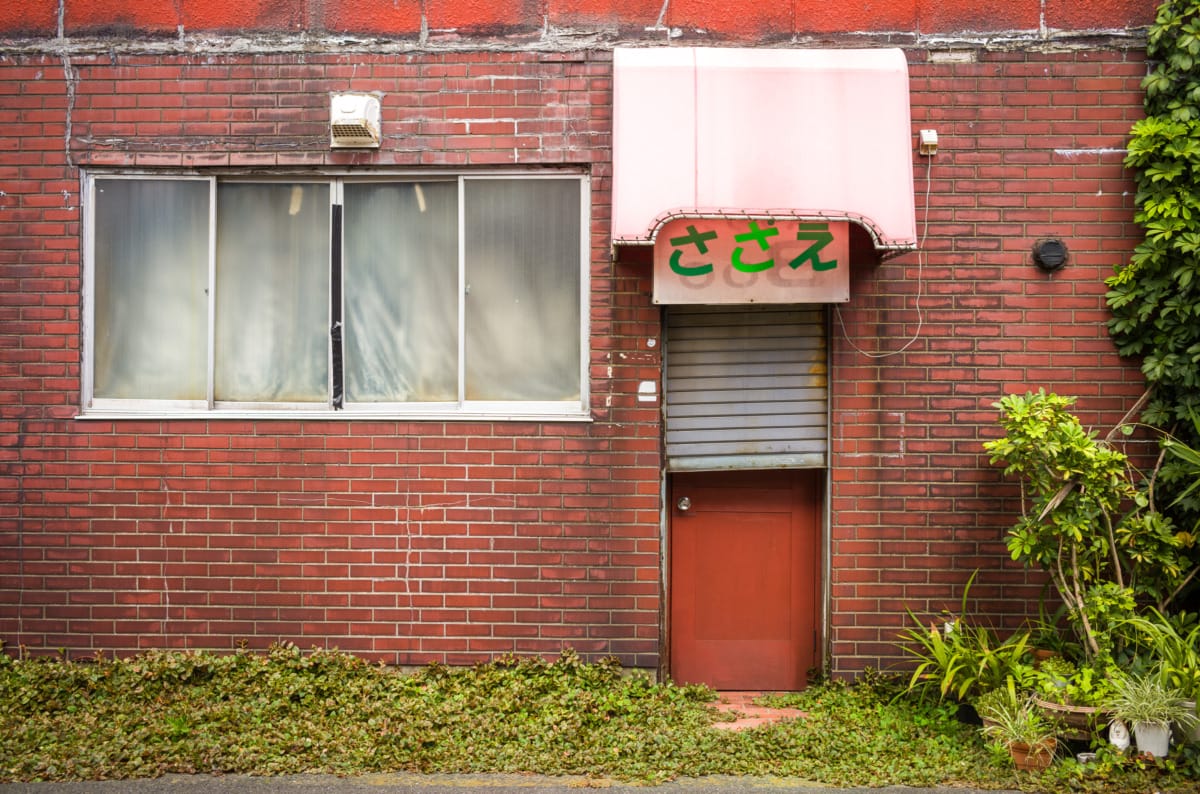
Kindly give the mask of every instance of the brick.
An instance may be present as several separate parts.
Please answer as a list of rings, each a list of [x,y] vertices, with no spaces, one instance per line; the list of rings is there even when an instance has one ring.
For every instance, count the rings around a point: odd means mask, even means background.
[[[22,641],[127,650],[179,643],[159,627],[167,597],[187,615],[177,626],[229,648],[241,636],[261,646],[278,636],[361,648],[394,663],[459,660],[512,651],[555,653],[566,645],[658,664],[660,556],[658,410],[636,410],[631,391],[641,379],[657,379],[662,358],[643,341],[662,336],[646,270],[607,263],[608,56],[465,52],[390,56],[215,56],[204,64],[164,54],[79,59],[73,132],[75,162],[148,167],[334,166],[364,164],[460,165],[478,154],[530,163],[581,162],[593,168],[592,394],[603,407],[591,423],[323,421],[71,421],[77,395],[79,223],[77,171],[41,157],[62,154],[63,85],[47,79],[31,94],[10,83],[62,69],[57,59],[0,70],[1,105],[20,114],[0,144],[0,170],[6,183],[0,333],[21,342],[0,347],[6,390],[33,412],[24,439],[26,518],[52,531],[27,534],[23,604],[37,606],[39,622],[24,620]],[[892,660],[897,615],[881,605],[901,600],[936,608],[956,603],[963,570],[945,570],[946,558],[975,568],[1005,554],[997,539],[1017,508],[1015,491],[981,461],[980,442],[995,435],[993,402],[1004,392],[1048,383],[1087,394],[1089,419],[1100,426],[1121,414],[1139,394],[1136,369],[1117,360],[1104,332],[1103,279],[1115,251],[1129,253],[1138,235],[1121,154],[1088,154],[1119,146],[1139,111],[1137,53],[1098,51],[1072,54],[980,53],[978,64],[914,64],[914,124],[930,118],[943,131],[944,151],[930,164],[930,226],[921,252],[856,270],[852,301],[840,308],[832,339],[834,640],[841,672]],[[326,93],[363,76],[385,95],[385,125],[395,124],[391,151],[331,154],[320,133]],[[321,6],[324,25],[393,25],[404,36],[414,7],[389,3]],[[1044,235],[1068,239],[1072,264],[1048,280],[1028,263],[1033,238]],[[577,14],[658,15],[659,7],[572,0],[548,6],[555,25]],[[989,604],[1004,621],[1021,618],[1026,573],[1000,565],[1008,595]],[[482,29],[507,6],[495,4],[434,9]],[[242,3],[227,16],[243,26],[280,24],[282,12]],[[772,11],[752,9],[712,35],[744,38]],[[828,11],[799,3],[794,28],[835,24]],[[982,8],[987,19],[1023,25],[1024,3]],[[874,9],[879,28],[914,11],[916,3],[895,2]],[[959,5],[922,17],[953,26]],[[850,347],[845,336],[889,356],[871,360]],[[10,639],[15,616],[0,605],[0,635]],[[97,149],[104,136],[128,141],[128,151]],[[924,220],[922,172],[918,169],[918,220]],[[704,8],[673,5],[674,12],[701,15]],[[136,3],[130,13],[148,15],[157,6]],[[48,139],[18,155],[26,139]]]

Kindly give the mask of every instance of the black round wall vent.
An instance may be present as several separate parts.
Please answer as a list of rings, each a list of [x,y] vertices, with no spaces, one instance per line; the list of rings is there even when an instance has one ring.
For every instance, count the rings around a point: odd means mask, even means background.
[[[1033,248],[1033,256],[1034,262],[1038,268],[1047,273],[1055,272],[1064,266],[1067,260],[1068,252],[1065,243],[1057,239],[1050,239],[1037,241]]]

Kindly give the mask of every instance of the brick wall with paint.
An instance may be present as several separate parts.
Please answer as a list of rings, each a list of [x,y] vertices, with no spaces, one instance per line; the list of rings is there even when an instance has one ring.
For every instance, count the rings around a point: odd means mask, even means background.
[[[834,321],[834,400],[833,576],[835,656],[844,669],[861,669],[893,651],[890,640],[908,618],[894,607],[899,603],[957,611],[962,584],[979,569],[971,594],[979,610],[999,616],[1035,611],[1043,585],[1008,560],[1002,537],[1020,510],[1015,488],[988,465],[980,443],[996,433],[994,403],[1004,394],[1041,388],[1080,397],[1077,407],[1085,425],[1108,431],[1137,400],[1145,387],[1137,368],[1116,356],[1106,331],[1105,279],[1142,236],[1133,221],[1132,182],[1122,164],[1129,128],[1141,115],[1141,79],[1147,67],[1138,52],[1089,51],[1069,53],[990,53],[971,63],[946,62],[933,52],[910,59],[913,125],[939,131],[939,154],[914,160],[920,254],[909,254],[853,274],[852,300]],[[1050,276],[1038,269],[1030,256],[1035,241],[1061,237],[1071,252],[1068,266]]]
[[[1005,561],[1001,532],[1016,513],[1016,488],[985,462],[979,443],[994,432],[992,403],[1004,393],[1042,386],[1078,396],[1084,421],[1104,428],[1119,418],[1141,391],[1137,367],[1116,358],[1106,335],[1102,280],[1139,239],[1122,151],[1129,126],[1140,114],[1144,54],[1137,30],[1154,12],[1147,2],[1070,3],[882,3],[876,8],[822,4],[564,3],[76,3],[66,0],[0,8],[0,284],[0,639],[38,651],[263,645],[276,640],[334,645],[394,663],[467,662],[506,652],[554,652],[563,646],[653,669],[662,649],[660,420],[657,406],[637,402],[638,383],[660,379],[660,311],[649,303],[650,268],[609,262],[612,46],[619,43],[894,44],[909,52],[913,130],[937,128],[941,146],[933,160],[913,155],[921,252],[853,268],[852,300],[833,319],[831,373],[833,403],[831,637],[835,673],[891,664],[901,603],[920,611],[953,607],[973,570],[986,567],[972,593],[999,621],[1027,614],[1042,584]],[[368,165],[395,168],[567,168],[591,175],[590,422],[197,419],[81,420],[82,169],[194,169],[199,172],[350,170]],[[347,89],[382,92],[385,145],[375,153],[329,150],[328,92]],[[1062,237],[1072,253],[1067,269],[1048,277],[1030,264],[1031,244],[1043,237]]]
[[[893,0],[831,3],[818,0],[713,3],[702,0],[539,0],[494,0],[465,3],[448,0],[320,0],[304,3],[219,0],[139,0],[99,2],[95,0],[42,0],[9,4],[0,11],[0,33],[46,36],[58,33],[69,37],[129,33],[169,37],[190,33],[227,32],[356,34],[455,39],[463,35],[536,35],[554,28],[579,31],[723,40],[766,41],[844,33],[934,35],[966,31],[977,32],[1117,30],[1150,24],[1155,6],[1142,0],[1101,0],[1084,4],[1068,0],[992,0],[982,3],[969,0]]]
[[[606,253],[609,63],[606,57],[464,54],[410,58],[263,56],[259,57],[75,57],[67,83],[60,60],[21,57],[4,64],[6,112],[18,118],[5,159],[4,233],[5,425],[5,641],[12,645],[114,648],[232,644],[240,638],[331,644],[403,663],[477,659],[492,653],[553,651],[566,642],[586,653],[617,654],[633,664],[652,665],[658,651],[658,448],[655,409],[637,406],[633,381],[657,378],[656,313],[640,303],[644,273],[611,271]],[[408,165],[567,164],[591,168],[593,183],[592,424],[333,421],[78,421],[80,166],[284,167],[353,164],[368,155],[328,149],[328,90],[352,86],[406,99],[408,121],[392,101],[383,123],[403,133],[375,161]]]

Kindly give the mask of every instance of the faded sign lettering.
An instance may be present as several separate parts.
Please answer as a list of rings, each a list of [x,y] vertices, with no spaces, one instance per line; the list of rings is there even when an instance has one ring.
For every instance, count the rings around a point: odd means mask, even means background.
[[[705,303],[709,304],[839,302],[848,300],[848,226],[846,222],[802,221],[791,219],[718,219],[682,218],[666,223],[656,240],[654,300],[659,303]]]

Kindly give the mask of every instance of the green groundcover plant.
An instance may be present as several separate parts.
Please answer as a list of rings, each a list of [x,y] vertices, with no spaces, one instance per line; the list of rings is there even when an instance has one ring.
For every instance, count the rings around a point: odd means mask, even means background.
[[[903,695],[903,683],[870,675],[857,685],[821,683],[776,701],[803,709],[807,717],[737,733],[713,728],[723,718],[713,707],[714,693],[703,687],[655,683],[610,661],[587,665],[569,651],[553,662],[538,658],[506,659],[469,668],[428,667],[408,674],[335,651],[278,646],[265,653],[152,652],[128,659],[53,660],[0,658],[0,781],[21,781],[151,777],[169,773],[359,773],[401,771],[454,773],[523,772],[654,783],[678,777],[721,774],[782,776],[845,786],[962,784],[986,788],[1029,786],[1031,791],[1194,792],[1196,783],[1171,764],[1120,760],[1093,772],[1064,761],[1035,779],[1014,780],[1010,763],[993,758],[976,729],[956,721],[952,705],[924,703]]]

